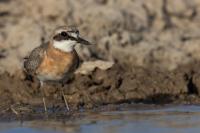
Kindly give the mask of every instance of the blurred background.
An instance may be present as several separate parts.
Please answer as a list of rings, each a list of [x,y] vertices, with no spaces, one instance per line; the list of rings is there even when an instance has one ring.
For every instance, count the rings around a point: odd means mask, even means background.
[[[186,64],[194,60],[199,60],[200,58],[200,5],[200,0],[76,0],[78,1],[70,0],[0,0],[0,73],[8,71],[12,74],[21,68],[24,57],[34,48],[39,45],[44,41],[48,41],[50,34],[57,26],[66,25],[74,25],[78,27],[81,35],[95,43],[95,45],[88,47],[84,47],[78,46],[76,49],[83,60],[91,60],[100,59],[115,62],[121,64],[125,63],[131,66],[141,66],[146,67],[151,66],[158,67],[163,69],[172,70],[176,68],[180,65]]]

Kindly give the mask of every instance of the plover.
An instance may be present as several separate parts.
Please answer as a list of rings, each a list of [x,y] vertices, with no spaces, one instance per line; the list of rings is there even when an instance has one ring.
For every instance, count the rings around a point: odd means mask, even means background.
[[[40,81],[40,88],[43,94],[43,101],[45,113],[47,110],[43,87],[43,83],[47,81],[54,81],[59,82],[63,84],[70,74],[71,74],[78,68],[79,64],[79,58],[77,53],[74,47],[75,47],[77,43],[88,45],[92,44],[88,41],[84,39],[79,36],[79,30],[74,27],[63,26],[56,28],[51,37],[49,42],[42,44],[38,47],[32,50],[30,54],[26,59],[25,57],[24,65],[24,69],[27,74],[34,76]],[[62,95],[67,109],[69,110],[69,107],[63,91],[61,88]]]

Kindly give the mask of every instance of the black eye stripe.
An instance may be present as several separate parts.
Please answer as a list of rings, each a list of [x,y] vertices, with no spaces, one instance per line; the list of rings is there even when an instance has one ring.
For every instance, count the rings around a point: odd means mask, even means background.
[[[68,32],[63,31],[62,32],[54,36],[53,39],[59,41],[64,40],[68,40],[77,41],[77,38],[74,37],[67,33]],[[73,32],[74,34],[74,31]]]
[[[73,40],[74,41],[75,40],[76,42],[77,39],[71,36],[69,36],[69,40]]]

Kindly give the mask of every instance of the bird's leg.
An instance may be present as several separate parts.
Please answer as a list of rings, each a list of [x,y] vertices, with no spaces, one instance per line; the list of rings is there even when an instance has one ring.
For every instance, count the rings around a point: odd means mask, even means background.
[[[40,81],[40,87],[42,94],[43,105],[44,107],[45,112],[47,112],[46,102],[45,99],[45,95],[43,85],[44,84],[43,81]]]
[[[65,103],[65,105],[68,111],[69,111],[69,108],[68,103],[64,94],[63,87],[64,85],[62,83],[61,92],[61,93]]]

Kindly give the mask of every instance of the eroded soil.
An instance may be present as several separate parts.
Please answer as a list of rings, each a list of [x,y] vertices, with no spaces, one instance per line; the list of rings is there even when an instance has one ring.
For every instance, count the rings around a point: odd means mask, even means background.
[[[71,111],[79,111],[82,109],[94,109],[103,106],[108,106],[124,104],[130,105],[134,103],[157,104],[169,104],[173,103],[189,104],[187,103],[196,104],[200,103],[199,93],[200,95],[200,74],[198,70],[200,66],[200,62],[192,62],[192,63],[181,67],[171,72],[152,67],[147,68],[137,67],[129,67],[129,65],[122,65],[116,64],[107,70],[95,69],[93,72],[86,75],[76,74],[66,82],[66,83],[63,87],[59,84],[55,83],[48,83],[44,85],[44,87],[47,105],[49,112],[62,112],[65,108],[60,89],[63,88]],[[35,79],[33,79],[24,75],[18,74],[11,76],[7,73],[0,75],[0,110],[1,114],[5,114],[9,113],[14,114],[26,114],[43,113],[42,93],[39,88],[39,82]]]

